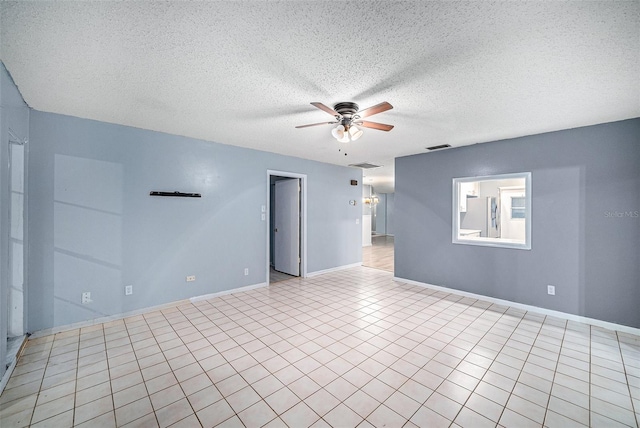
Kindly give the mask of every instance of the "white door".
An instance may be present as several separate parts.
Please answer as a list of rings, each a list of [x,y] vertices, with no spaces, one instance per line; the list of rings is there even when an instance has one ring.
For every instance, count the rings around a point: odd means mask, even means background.
[[[288,179],[275,182],[274,231],[274,266],[275,270],[296,276],[300,276],[300,179]]]

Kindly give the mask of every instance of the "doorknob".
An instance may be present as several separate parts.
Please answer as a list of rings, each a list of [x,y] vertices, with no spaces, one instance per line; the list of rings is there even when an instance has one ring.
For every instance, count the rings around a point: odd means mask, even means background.
[[[278,229],[276,228],[275,227],[274,232],[278,232]]]

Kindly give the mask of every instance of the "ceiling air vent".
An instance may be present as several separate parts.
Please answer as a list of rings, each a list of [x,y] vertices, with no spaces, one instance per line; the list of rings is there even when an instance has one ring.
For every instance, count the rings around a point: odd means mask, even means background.
[[[437,150],[451,147],[451,145],[449,144],[442,144],[444,145],[439,145],[428,147],[426,149],[431,151],[433,150]]]
[[[355,167],[364,169],[368,169],[377,168],[381,166],[379,165],[377,165],[366,162],[362,162],[364,163],[355,164],[351,164],[348,166]]]

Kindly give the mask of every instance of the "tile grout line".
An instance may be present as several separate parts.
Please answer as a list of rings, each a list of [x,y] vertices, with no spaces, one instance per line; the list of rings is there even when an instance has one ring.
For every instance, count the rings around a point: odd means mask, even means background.
[[[636,420],[636,424],[640,427],[640,415],[636,412],[635,405],[629,382],[629,377],[627,373],[627,366],[626,368],[624,353],[622,352],[622,348],[620,343],[620,339],[619,332],[615,331],[616,338],[618,345],[618,350],[619,350],[622,363],[622,367],[624,371],[625,379],[627,382],[627,388],[629,392],[629,398],[631,402],[631,410],[633,413]],[[640,411],[640,409],[637,410]]]
[[[567,322],[565,319],[565,325],[563,328],[562,338],[561,343],[559,347],[558,353],[558,357],[555,363],[554,372],[553,377],[551,381],[551,389],[548,396],[547,401],[545,408],[545,414],[543,420],[543,426],[546,421],[549,410],[549,404],[553,395],[553,385],[555,384],[555,380],[559,363],[560,353],[565,339],[566,333],[566,328]],[[548,316],[545,316],[545,320],[546,320]],[[537,342],[537,337],[536,340]]]

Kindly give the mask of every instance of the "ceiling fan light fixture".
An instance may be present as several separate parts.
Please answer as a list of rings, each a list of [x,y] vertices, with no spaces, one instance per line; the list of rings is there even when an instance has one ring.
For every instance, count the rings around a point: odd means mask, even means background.
[[[337,126],[331,131],[332,136],[338,140],[344,138],[345,134],[345,127],[341,124]]]
[[[349,136],[348,132],[344,132],[342,138],[337,138],[338,142],[343,143],[347,143],[351,141],[349,137]]]
[[[352,141],[354,141],[360,138],[363,134],[363,130],[362,130],[358,128],[354,125],[352,125],[349,130],[348,132],[350,137]]]

